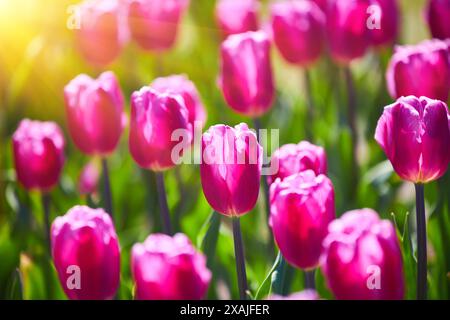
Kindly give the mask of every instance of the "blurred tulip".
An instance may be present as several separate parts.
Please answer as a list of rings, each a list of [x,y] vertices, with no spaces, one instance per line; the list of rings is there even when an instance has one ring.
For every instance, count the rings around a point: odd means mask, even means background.
[[[328,5],[328,0],[307,0],[313,2],[324,12],[326,12]]]
[[[422,97],[409,96],[400,98],[394,103],[386,107],[378,122],[375,135],[375,139],[383,149],[397,174],[403,179],[417,183],[426,183],[438,179],[446,172],[450,159],[450,116],[447,105],[443,102]]]
[[[299,292],[293,293],[287,296],[282,296],[274,294],[269,297],[268,296],[268,300],[319,300],[320,298],[318,294],[315,290],[311,289],[306,289],[304,290]]]
[[[293,174],[301,172],[309,169],[314,171],[316,175],[323,174],[327,175],[327,161],[325,151],[322,147],[312,144],[306,141],[302,141],[297,144],[288,144],[284,145],[278,149],[272,154],[271,161],[278,163],[278,171],[267,178],[269,185],[277,179],[275,178],[281,178],[281,180]]]
[[[384,299],[389,300],[404,299],[404,285],[402,257],[395,229],[391,222],[387,220],[380,220],[377,213],[370,209],[348,211],[329,225],[329,233],[323,242],[323,253],[321,257],[321,266],[329,287],[337,299],[359,299],[363,300],[374,299]]]
[[[270,43],[265,33],[261,31],[256,32],[248,32],[229,36],[222,44],[221,49],[221,73],[219,83],[226,101],[229,106],[238,113],[252,117],[256,117],[260,116],[268,111],[272,104],[275,90],[272,75],[272,71],[270,59]]]
[[[184,13],[187,9],[189,4],[189,0],[130,0],[128,24],[130,29],[131,35],[140,47],[146,50],[159,52],[168,50],[172,48],[176,40],[180,22]]]
[[[431,33],[434,38],[442,39],[442,40],[450,38],[450,0],[429,0],[428,5],[426,11],[426,17]]]
[[[86,0],[76,7],[79,10],[77,14],[80,20],[79,28],[75,28],[75,36],[78,48],[83,56],[89,63],[99,66],[104,66],[109,64],[115,60],[119,55],[128,38],[128,29],[123,27],[126,23],[126,9],[120,0],[100,0],[94,1],[90,0]]]
[[[12,139],[14,163],[18,181],[28,190],[35,189],[45,192],[54,187],[58,182],[61,174],[65,159],[64,154],[64,147],[65,143],[63,134],[59,126],[53,122],[43,122],[24,119],[20,123],[13,135]]]
[[[254,31],[258,30],[258,14],[259,4],[257,0],[219,0],[216,4],[215,12],[216,20],[224,38],[228,37],[229,35],[243,33],[249,31]]]
[[[84,166],[80,174],[78,181],[78,187],[79,193],[83,195],[90,194],[94,193],[97,189],[98,182],[100,175],[99,167],[93,160]]]
[[[306,67],[314,63],[320,57],[324,45],[323,40],[325,33],[325,16],[318,6],[312,1],[299,0],[295,1],[290,1],[276,2],[271,6],[272,24],[272,30],[274,42],[282,55],[288,62]]]
[[[450,51],[447,43],[439,40],[427,40],[413,46],[397,46],[394,54],[390,60],[386,75],[388,88],[390,95],[394,98],[411,95],[418,96],[425,96],[434,99],[438,99],[443,101],[447,101],[450,89]]]
[[[59,279],[64,291],[69,298],[74,300],[113,299],[118,287],[120,276],[120,253],[118,239],[112,222],[109,215],[102,209],[94,209],[84,206],[75,206],[64,215],[56,218],[52,225],[51,233],[52,253],[54,264],[58,273]]]
[[[192,128],[188,120],[189,114],[182,96],[178,95],[173,95],[167,92],[161,93],[148,86],[146,86],[134,92],[131,97],[131,115],[130,124],[129,147],[131,154],[134,159],[141,167],[157,171],[163,171],[176,165],[175,160],[172,156],[172,152],[179,142],[172,140],[172,135],[174,131],[180,129],[185,131],[187,141],[183,142],[190,146],[192,139]]]
[[[252,210],[256,203],[258,197],[260,184],[260,178],[262,166],[262,148],[259,144],[255,134],[248,128],[246,124],[242,123],[233,128],[225,125],[216,125],[209,128],[202,136],[202,148],[203,156],[200,168],[201,180],[204,194],[211,207],[218,212],[228,216],[240,216]]]
[[[112,72],[104,72],[97,79],[93,79],[84,74],[80,74],[66,85],[64,89],[65,104],[69,131],[76,146],[83,152],[89,155],[99,154],[103,156],[112,153],[118,144],[124,125],[125,115],[123,110],[124,106],[124,99],[118,82],[115,76]]]
[[[211,272],[207,269],[205,257],[195,249],[189,240],[184,234],[178,233],[172,237],[162,234],[153,234],[147,237],[144,243],[137,243],[132,247],[131,268],[133,277],[136,284],[136,298],[142,300],[200,300],[205,296],[211,277]]]
[[[326,236],[328,224],[335,218],[334,197],[334,192],[332,182],[323,174],[316,176],[312,170],[307,170],[290,176],[281,181],[279,178],[271,185],[270,192],[270,218],[269,223],[273,231],[275,240],[284,258],[291,264],[299,268],[308,269],[316,267],[318,264],[321,251],[321,245],[323,238]]]
[[[399,11],[397,3],[397,0],[370,0],[370,8],[377,8],[373,10],[369,9],[369,13],[372,14],[375,21],[371,21],[380,23],[377,27],[373,28],[369,28],[370,32],[370,39],[372,45],[376,46],[393,45],[398,35],[399,19]]]
[[[353,60],[361,57],[364,55],[369,44],[369,30],[367,26],[369,0],[330,0],[326,13],[327,29],[330,53],[333,59],[337,62],[343,64],[348,64]]]

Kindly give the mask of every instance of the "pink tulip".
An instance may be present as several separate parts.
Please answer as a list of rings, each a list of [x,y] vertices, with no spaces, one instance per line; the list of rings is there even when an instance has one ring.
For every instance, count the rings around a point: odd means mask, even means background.
[[[218,212],[228,216],[240,216],[252,210],[256,203],[259,194],[260,178],[262,166],[262,148],[259,144],[254,132],[250,131],[246,124],[242,123],[233,128],[225,125],[216,125],[209,128],[202,136],[202,148],[203,156],[200,168],[201,180],[204,194],[211,207]]]
[[[99,154],[100,155],[106,155],[112,153],[115,149],[119,141],[124,125],[125,115],[123,111],[124,105],[124,99],[118,82],[115,76],[112,72],[104,72],[97,79],[93,79],[84,74],[80,74],[66,85],[64,89],[65,104],[69,131],[76,146],[83,152],[89,155]]]
[[[221,49],[221,74],[219,83],[226,101],[229,106],[238,113],[249,116],[254,117],[260,116],[269,110],[272,104],[274,96],[274,87],[270,57],[270,43],[265,33],[261,31],[256,32],[248,32],[229,36],[222,44]]]
[[[389,63],[386,75],[388,88],[390,95],[394,98],[411,95],[420,96],[425,96],[434,99],[438,99],[443,101],[447,101],[450,89],[450,51],[447,43],[439,40],[427,40],[413,46],[398,46]]]
[[[426,183],[438,179],[446,172],[450,159],[450,116],[447,105],[443,102],[422,97],[409,96],[400,98],[394,103],[386,107],[377,125],[375,139],[383,149],[397,174],[403,179],[417,183]]]
[[[75,34],[77,45],[81,53],[86,60],[93,65],[102,66],[108,65],[118,57],[127,40],[128,32],[123,26],[126,22],[126,10],[120,0],[104,0],[94,1],[86,0],[76,8],[80,11],[74,16],[78,18],[80,23],[79,28],[75,28]]]
[[[185,235],[179,233],[171,237],[164,234],[153,234],[147,237],[144,243],[137,243],[132,247],[131,268],[133,277],[136,284],[136,298],[142,300],[200,300],[205,296],[211,277],[211,272],[207,269],[205,256],[197,251]]]
[[[188,121],[189,115],[182,96],[169,93],[161,93],[147,86],[146,86],[134,92],[131,97],[131,115],[130,124],[129,147],[131,154],[134,159],[141,167],[157,171],[162,171],[174,167],[179,159],[174,159],[172,153],[174,149],[180,142],[172,138],[172,134],[177,130],[182,130],[185,136],[188,141],[184,141],[186,146],[191,144],[192,138],[192,127]]]
[[[297,144],[287,144],[282,146],[273,153],[271,158],[272,162],[278,163],[278,171],[267,178],[269,185],[278,178],[283,179],[293,174],[308,170],[313,170],[316,175],[323,174],[327,175],[327,161],[325,151],[322,147],[312,144],[306,141],[302,141]]]
[[[53,261],[58,273],[59,279],[64,291],[69,299],[80,300],[86,300],[113,299],[118,287],[120,276],[120,253],[118,239],[110,216],[102,209],[94,209],[84,206],[75,206],[64,215],[56,218],[52,224],[51,233],[51,241]]]
[[[361,57],[364,55],[369,44],[369,30],[367,26],[367,20],[368,18],[367,9],[369,5],[369,0],[330,0],[326,13],[327,21],[327,30],[330,52],[333,59],[337,62],[343,64],[348,64],[353,60]]]
[[[379,28],[370,29],[370,36],[371,44],[378,47],[378,46],[391,45],[395,42],[398,34],[399,20],[399,11],[397,3],[397,0],[371,0],[370,4],[373,9],[373,6],[377,6],[375,11],[370,11],[375,19],[379,19],[378,24],[379,22]]]
[[[431,33],[434,38],[442,39],[442,40],[450,38],[450,1],[446,0],[429,0],[428,5],[426,11],[426,17]]]
[[[91,161],[84,166],[80,174],[78,181],[78,189],[80,194],[84,195],[94,193],[97,189],[98,181],[100,177],[100,173],[98,165],[93,161]]]
[[[390,300],[403,299],[404,293],[404,282],[402,264],[402,254],[400,250],[396,232],[391,222],[387,220],[380,220],[377,213],[370,209],[362,209],[347,212],[329,225],[329,233],[323,242],[323,253],[321,257],[321,267],[326,277],[328,285],[337,299],[356,299],[360,300],[377,299],[385,299]]]
[[[273,231],[275,240],[284,258],[291,264],[299,268],[306,269],[315,268],[318,264],[321,251],[321,243],[327,233],[328,224],[335,218],[334,197],[334,192],[332,183],[326,176],[321,174],[316,176],[312,170],[307,170],[287,177],[284,180],[278,179],[270,186],[270,218],[269,223]]]
[[[48,191],[58,183],[65,160],[64,155],[64,149],[65,141],[61,130],[57,124],[53,122],[43,122],[26,119],[21,121],[12,138],[14,163],[18,181],[28,190],[35,189],[42,191]]]
[[[175,75],[171,76],[158,78],[153,81],[150,86],[157,91],[162,92],[167,92],[173,94],[177,94],[181,95],[184,100],[185,105],[188,110],[189,116],[189,122],[194,130],[195,121],[202,122],[202,128],[206,121],[206,111],[200,99],[200,97],[195,84],[191,81],[184,75]]]
[[[304,290],[299,292],[293,293],[287,296],[282,296],[275,294],[268,297],[268,300],[319,300],[320,298],[318,294],[315,290],[311,289],[306,289]]]
[[[175,43],[179,27],[180,21],[183,15],[187,9],[189,4],[189,0],[130,0],[129,11],[129,17],[128,21],[131,35],[140,47],[146,50],[159,52],[169,50]]]
[[[328,5],[328,0],[308,0],[313,2],[324,12],[326,12]]]
[[[249,31],[254,31],[258,30],[258,15],[259,3],[255,0],[219,0],[216,5],[215,14],[217,23],[221,31],[224,38],[228,37],[229,35],[243,33]]]
[[[274,41],[283,57],[289,62],[295,64],[306,67],[318,60],[323,50],[323,39],[325,32],[325,17],[323,13],[315,3],[311,1],[297,0],[299,1],[289,1],[277,2],[271,6],[272,22],[272,30]]]

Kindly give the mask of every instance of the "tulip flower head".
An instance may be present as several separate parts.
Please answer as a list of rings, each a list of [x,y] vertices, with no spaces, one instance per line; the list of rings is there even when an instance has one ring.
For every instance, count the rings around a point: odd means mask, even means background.
[[[299,268],[306,269],[315,268],[318,264],[321,251],[321,243],[327,233],[328,224],[335,218],[334,197],[334,192],[332,183],[326,176],[321,174],[316,176],[313,170],[307,170],[287,177],[283,181],[279,178],[270,186],[270,218],[269,223],[273,231],[275,240],[284,258],[291,264]]]
[[[275,294],[271,295],[268,299],[269,300],[319,300],[320,298],[318,294],[315,290],[311,289],[305,289],[305,290],[298,292],[293,293],[287,296],[282,296]]]
[[[79,193],[83,195],[90,194],[94,193],[97,189],[98,181],[100,177],[100,171],[99,166],[94,162],[96,161],[91,161],[84,166],[80,174],[78,181],[78,187]]]
[[[24,119],[20,123],[12,138],[13,153],[15,169],[18,181],[28,190],[36,189],[42,191],[49,191],[58,183],[65,160],[64,153],[65,140],[61,130],[57,124],[53,122],[43,122]]]
[[[96,80],[84,74],[79,75],[67,84],[64,89],[64,95],[68,125],[70,134],[76,146],[84,153],[90,155],[108,155],[114,151],[118,143],[125,124],[124,103],[124,99],[117,79],[112,72],[104,72]]]
[[[428,5],[426,11],[426,18],[433,38],[442,39],[442,40],[450,38],[450,23],[449,25],[450,17],[450,1],[446,0],[429,0]]]
[[[211,207],[218,212],[228,216],[240,216],[252,210],[255,205],[258,198],[262,165],[262,149],[257,140],[255,133],[250,130],[246,124],[242,123],[233,128],[225,125],[216,125],[209,128],[202,136],[202,152],[203,156],[200,168],[201,180],[204,194]]]
[[[397,38],[399,26],[399,12],[397,0],[371,0],[369,9],[368,10],[374,20],[370,22],[374,24],[370,26],[370,40],[371,44],[377,47],[393,44]]]
[[[142,300],[200,300],[205,296],[211,277],[211,272],[207,269],[205,256],[196,250],[185,235],[180,233],[171,237],[164,234],[153,234],[147,237],[144,243],[138,243],[134,245],[132,249],[131,266],[132,273],[136,286],[136,298]]]
[[[58,273],[59,279],[64,291],[69,299],[78,300],[98,300],[113,299],[118,287],[120,276],[120,252],[118,240],[111,217],[102,209],[94,209],[84,206],[75,206],[64,215],[56,218],[51,226],[51,242],[53,262]]]
[[[363,300],[382,299],[392,300],[403,299],[404,293],[404,284],[402,260],[402,256],[395,229],[391,222],[387,220],[381,220],[376,212],[370,209],[361,209],[347,212],[329,224],[329,233],[323,241],[323,253],[321,257],[321,266],[329,287],[337,299],[359,299]]]
[[[386,107],[377,124],[375,138],[386,154],[396,172],[402,179],[416,183],[426,183],[437,179],[446,173],[450,159],[450,117],[447,105],[443,102],[422,97],[409,96],[400,98],[394,103]]]
[[[228,37],[229,35],[243,33],[249,31],[254,31],[258,30],[258,14],[259,4],[257,0],[220,0],[216,2],[215,14],[216,20],[224,38]]]

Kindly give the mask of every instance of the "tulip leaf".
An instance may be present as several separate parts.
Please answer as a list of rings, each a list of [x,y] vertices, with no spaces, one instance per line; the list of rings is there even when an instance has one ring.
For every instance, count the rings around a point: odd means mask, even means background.
[[[280,261],[273,275],[272,280],[272,286],[274,293],[285,296],[289,293],[290,286],[291,282],[295,269],[287,263],[287,261],[280,255]]]
[[[282,258],[281,253],[282,252],[279,252],[276,258],[274,263],[263,281],[257,290],[254,298],[257,300],[261,299],[262,297],[266,297],[270,295],[271,294],[272,284],[272,278],[276,271],[279,265]]]
[[[212,268],[214,264],[214,260],[217,244],[221,222],[221,218],[220,214],[215,211],[213,211],[208,218],[204,225],[203,225],[199,234],[199,246],[207,258],[207,265],[209,269],[213,269]]]
[[[14,300],[23,300],[23,280],[22,275],[19,269],[20,268],[16,268],[11,277],[9,291],[10,291],[9,295],[9,299]]]

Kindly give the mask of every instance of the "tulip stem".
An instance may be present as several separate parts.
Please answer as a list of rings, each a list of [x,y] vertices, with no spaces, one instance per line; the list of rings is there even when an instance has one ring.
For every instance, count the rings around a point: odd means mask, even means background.
[[[242,237],[240,225],[240,221],[239,217],[232,217],[233,232],[234,244],[236,263],[237,274],[239,290],[240,300],[247,300],[247,280],[245,263],[244,252]]]
[[[417,300],[425,300],[427,296],[427,249],[426,226],[426,221],[424,199],[424,185],[419,183],[415,184],[416,198],[416,212],[417,234]]]
[[[103,181],[104,185],[103,196],[104,205],[105,209],[112,219],[114,218],[113,211],[112,196],[109,172],[107,160],[106,158],[102,158]]]
[[[164,180],[164,176],[162,172],[155,172],[156,179],[157,185],[158,198],[159,202],[161,219],[162,219],[163,228],[163,232],[166,234],[171,235],[172,233],[172,229],[170,216],[169,211],[165,186]]]
[[[315,289],[315,269],[311,269],[313,270],[306,270],[304,271],[305,279],[305,289]]]
[[[314,115],[314,105],[312,91],[312,85],[310,73],[308,69],[304,69],[303,75],[304,77],[304,83],[306,88],[307,106],[307,115],[306,136],[309,141],[312,141],[313,133],[312,127],[313,123]]]
[[[44,221],[45,235],[47,248],[50,255],[51,257],[51,247],[50,226],[50,210],[51,198],[49,193],[45,192],[43,192],[41,196],[42,201],[42,205],[44,213]]]

